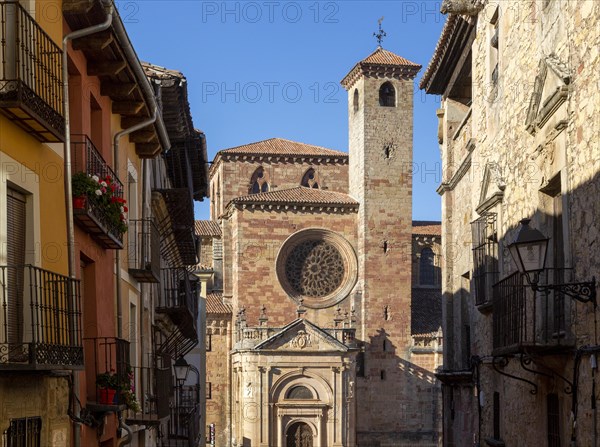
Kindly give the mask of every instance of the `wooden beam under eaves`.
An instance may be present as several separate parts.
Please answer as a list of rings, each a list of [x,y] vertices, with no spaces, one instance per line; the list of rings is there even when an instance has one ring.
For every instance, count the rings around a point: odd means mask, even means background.
[[[72,14],[88,14],[94,6],[94,2],[89,0],[63,0],[62,6],[63,14],[67,15]]]
[[[136,115],[141,112],[144,107],[145,103],[142,101],[114,101],[112,104],[112,114],[129,115]]]
[[[89,76],[114,76],[118,74],[125,69],[127,65],[125,61],[99,61],[88,64],[87,71]]]
[[[136,151],[137,155],[141,158],[153,158],[158,155],[161,151],[161,144],[157,143],[140,143],[136,144]]]
[[[129,141],[136,143],[148,143],[153,142],[157,143],[157,136],[154,130],[149,125],[148,129],[144,129],[133,133],[129,136]]]
[[[101,95],[110,97],[114,99],[121,99],[126,98],[132,94],[138,85],[134,83],[122,83],[106,82],[102,82],[101,87]]]
[[[131,127],[135,126],[143,122],[148,120],[148,118],[147,117],[137,116],[126,116],[121,119],[121,126],[123,129],[127,129]]]
[[[114,36],[110,30],[107,30],[102,32],[96,33],[88,36],[73,40],[72,46],[76,50],[102,50],[109,46],[114,40]]]

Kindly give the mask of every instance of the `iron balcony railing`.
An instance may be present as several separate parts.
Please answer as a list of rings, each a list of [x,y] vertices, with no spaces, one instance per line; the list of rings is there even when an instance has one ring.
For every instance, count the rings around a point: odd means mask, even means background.
[[[128,341],[114,337],[97,337],[93,338],[85,338],[84,343],[86,362],[85,368],[87,380],[86,384],[87,388],[88,406],[92,408],[99,406],[120,406],[126,403],[122,390],[131,383],[130,345]],[[107,401],[107,388],[115,391]],[[108,386],[103,385],[108,381],[112,383]]]
[[[172,377],[171,368],[159,368],[154,366],[146,367],[136,367],[132,367],[134,375],[134,381],[136,388],[136,393],[137,399],[140,405],[140,411],[136,412],[130,411],[127,420],[137,423],[152,424],[159,424],[161,420],[170,415],[169,401],[173,399],[172,386]]]
[[[182,332],[190,337],[196,335],[198,311],[198,302],[199,280],[192,278],[190,273],[185,268],[168,268],[161,270],[161,282],[162,288],[157,305],[157,312],[168,314],[171,319],[182,331]]]
[[[158,229],[153,219],[129,220],[128,242],[129,273],[140,282],[160,282],[160,239]]]
[[[193,385],[191,386],[181,386],[176,388],[176,397],[175,404],[170,410],[170,416],[168,430],[168,437],[171,442],[164,445],[174,445],[173,440],[179,440],[174,442],[177,445],[193,447],[197,446],[198,438],[200,431],[200,413],[199,408],[200,398],[200,392],[199,385]]]
[[[552,352],[571,346],[572,342],[569,332],[568,323],[565,318],[568,302],[563,294],[557,291],[549,293],[533,293],[531,289],[524,281],[523,277],[518,271],[496,283],[493,287],[493,355],[504,355],[528,352]],[[552,273],[542,276],[544,282],[547,276],[552,277]]]
[[[0,370],[7,369],[79,369],[83,364],[80,284],[78,280],[30,265],[22,266],[0,266]]]
[[[64,141],[65,124],[63,106],[62,50],[44,31],[30,14],[16,1],[0,2],[0,110],[19,125],[42,141],[49,142]]]
[[[82,203],[74,204],[74,215],[76,222],[106,249],[123,249],[123,234],[115,217],[104,201],[102,196],[89,194]],[[86,135],[72,135],[72,170],[73,174],[82,172],[90,176],[97,176],[100,180],[109,179],[113,186],[112,196],[116,199],[123,199],[123,185],[115,173],[106,162],[98,150]]]

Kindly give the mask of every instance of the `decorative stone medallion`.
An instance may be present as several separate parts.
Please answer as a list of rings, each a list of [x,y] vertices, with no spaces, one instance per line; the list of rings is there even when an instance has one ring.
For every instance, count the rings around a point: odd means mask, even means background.
[[[346,297],[353,288],[357,278],[357,262],[354,250],[348,241],[336,233],[323,229],[308,229],[296,233],[288,238],[282,246],[277,258],[277,276],[285,292],[298,303],[302,300],[302,304],[310,308],[323,308],[332,306]]]

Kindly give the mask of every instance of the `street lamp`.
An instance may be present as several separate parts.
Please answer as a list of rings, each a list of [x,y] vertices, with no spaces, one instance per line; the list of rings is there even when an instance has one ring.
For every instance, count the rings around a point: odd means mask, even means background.
[[[530,219],[523,219],[521,222],[521,227],[516,238],[508,247],[512,257],[520,273],[525,275],[528,282],[534,291],[539,291],[548,293],[551,290],[556,290],[581,302],[591,302],[596,308],[596,299],[595,276],[588,282],[557,284],[539,284],[540,273],[545,269],[546,258],[549,238],[543,235],[539,230],[529,227]]]
[[[190,368],[190,366],[184,358],[183,356],[180,356],[174,364],[174,369],[175,375],[177,382],[182,383],[186,381]]]

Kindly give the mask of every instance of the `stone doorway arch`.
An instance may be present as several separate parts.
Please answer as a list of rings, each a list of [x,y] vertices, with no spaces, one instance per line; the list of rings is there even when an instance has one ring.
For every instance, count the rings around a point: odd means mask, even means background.
[[[313,447],[313,438],[314,436],[312,430],[308,424],[303,422],[295,422],[288,427],[286,435],[286,447]]]

